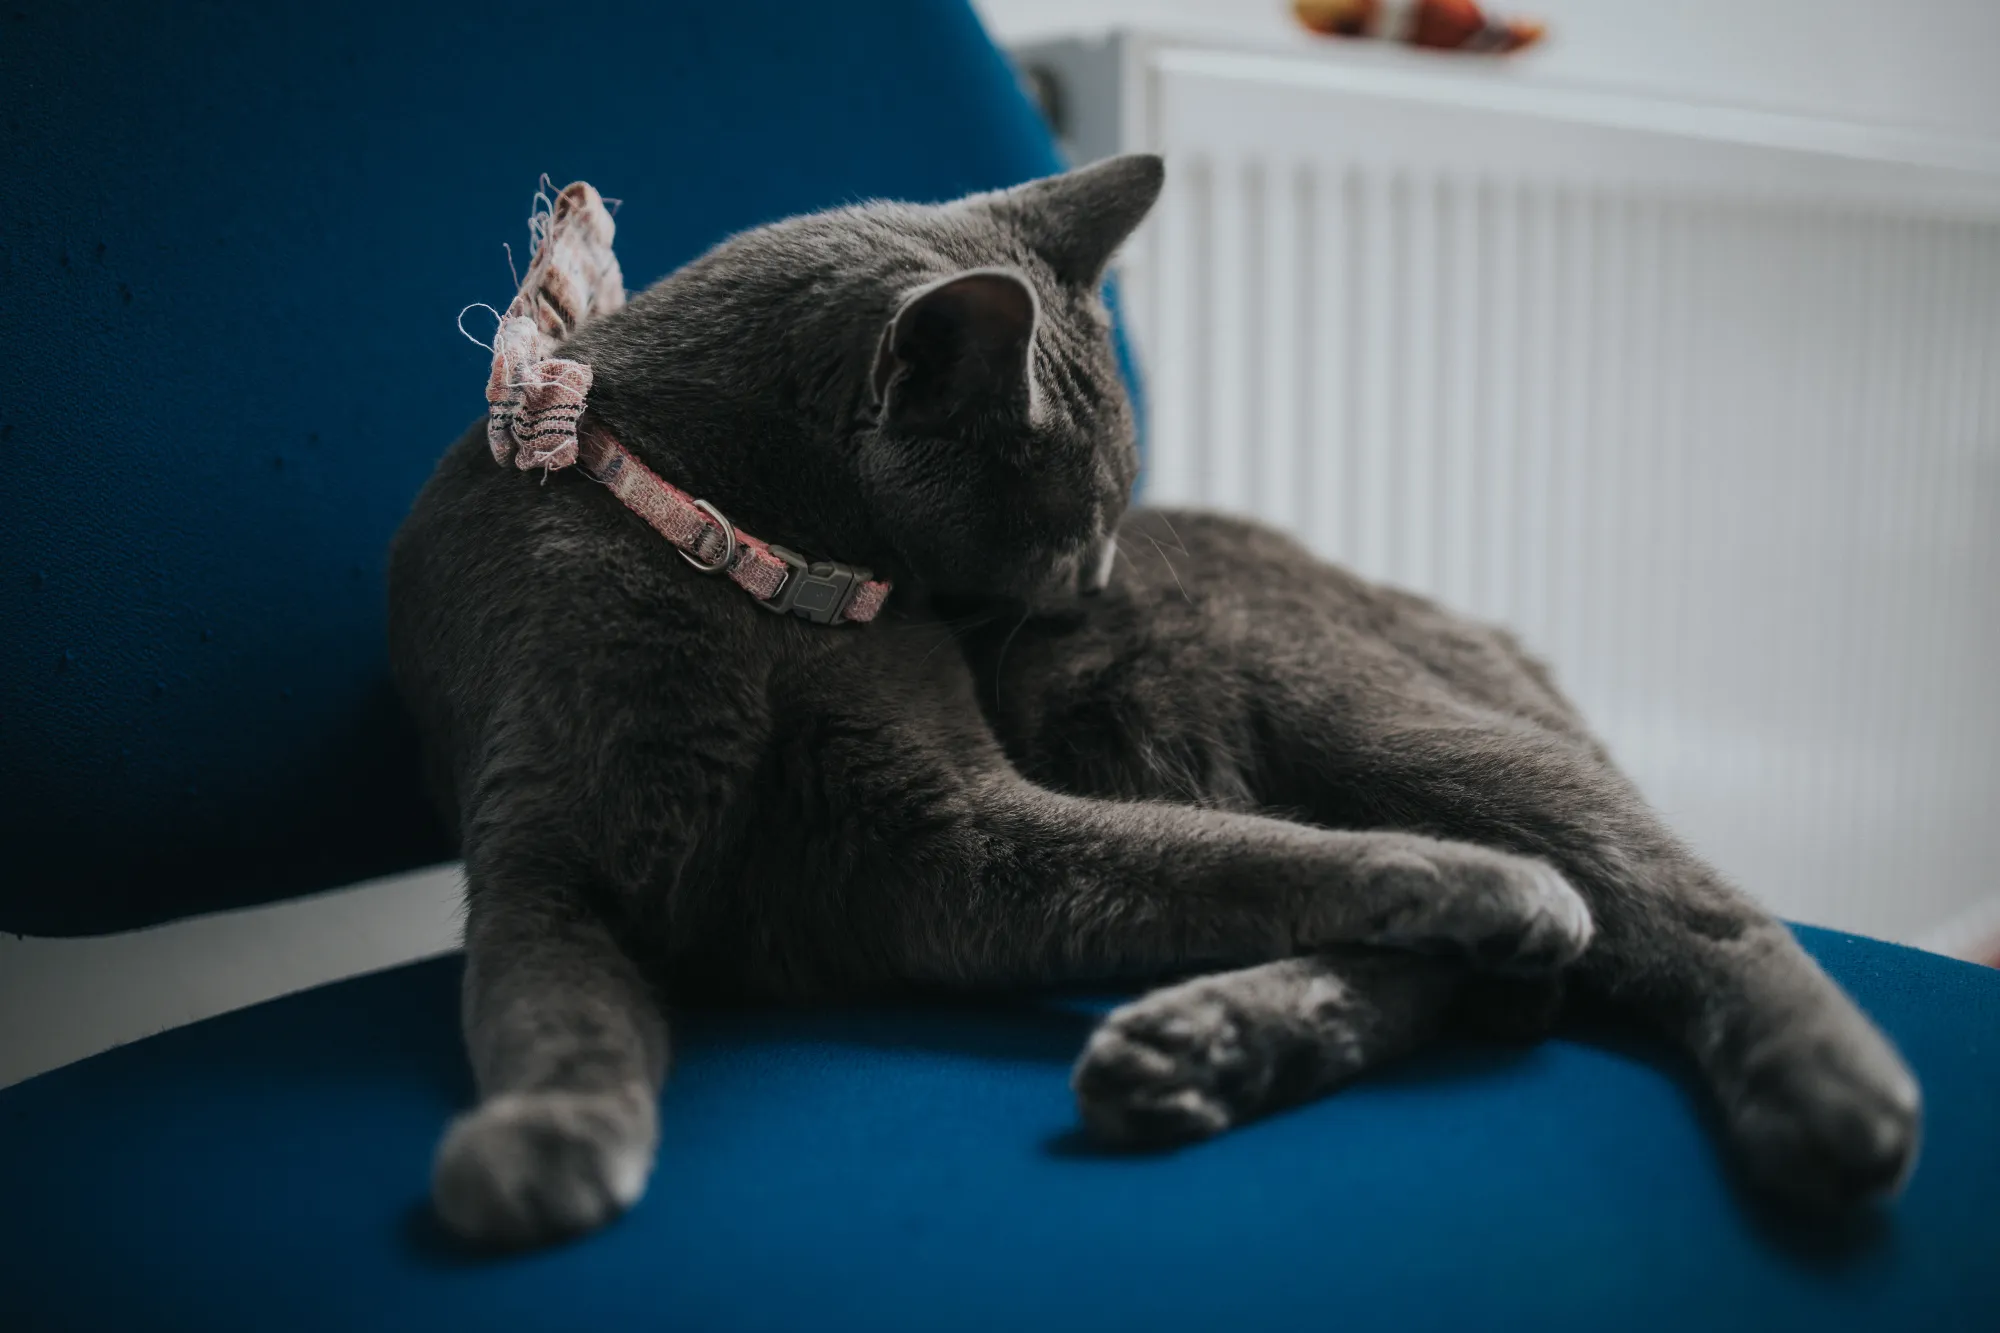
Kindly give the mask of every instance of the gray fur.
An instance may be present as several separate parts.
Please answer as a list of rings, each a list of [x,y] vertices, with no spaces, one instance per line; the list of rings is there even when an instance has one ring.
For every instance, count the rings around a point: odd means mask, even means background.
[[[1918,1092],[1891,1048],[1778,926],[1683,849],[1648,811],[1541,669],[1502,634],[1321,564],[1277,534],[1225,517],[1124,510],[1137,460],[1097,288],[1105,263],[1158,195],[1159,160],[1133,157],[941,208],[880,204],[794,219],[728,241],[565,344],[594,368],[591,414],[658,471],[766,541],[871,567],[897,581],[886,617],[869,627],[823,627],[764,614],[735,586],[699,575],[608,493],[573,470],[543,479],[495,467],[476,428],[447,454],[398,538],[391,565],[391,657],[424,734],[437,797],[461,834],[469,881],[465,1028],[482,1101],[445,1136],[433,1188],[442,1218],[475,1240],[520,1245],[592,1228],[631,1204],[652,1156],[667,1049],[663,1002],[686,995],[824,997],[941,983],[968,987],[1163,976],[1201,965],[1240,967],[1151,995],[1109,1017],[1075,1078],[1085,1122],[1109,1141],[1145,1144],[1199,1136],[1328,1088],[1427,1039],[1469,988],[1526,993],[1544,1018],[1564,977],[1631,1004],[1695,1053],[1758,1177],[1788,1196],[1838,1203],[1893,1188],[1915,1152]]]

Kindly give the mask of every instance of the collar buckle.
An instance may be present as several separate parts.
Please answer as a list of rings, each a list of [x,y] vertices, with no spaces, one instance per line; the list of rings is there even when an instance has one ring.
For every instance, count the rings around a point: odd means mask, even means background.
[[[795,615],[817,624],[828,625],[839,623],[856,590],[870,579],[872,571],[837,561],[808,562],[805,558],[781,546],[772,545],[767,549],[789,567],[785,581],[771,597],[757,604],[774,613]]]

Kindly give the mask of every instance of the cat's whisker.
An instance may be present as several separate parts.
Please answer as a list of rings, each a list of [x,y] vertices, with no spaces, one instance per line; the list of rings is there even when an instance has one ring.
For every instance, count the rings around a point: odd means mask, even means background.
[[[1192,600],[1171,561],[1166,555],[1166,551],[1158,540],[1148,535],[1148,539],[1152,544],[1170,573],[1173,577],[1177,587],[1189,605],[1193,605]],[[1182,554],[1187,554],[1183,548]]]
[[[1174,543],[1174,548],[1182,555],[1191,555],[1167,515],[1162,511],[1153,511],[1153,516],[1157,516],[1167,528]]]
[[[919,660],[920,666],[927,662],[936,651],[947,644],[960,640],[973,631],[993,622],[999,618],[998,611],[977,617],[969,617],[962,621],[945,621],[947,633],[935,643]]]
[[[1019,620],[1004,640],[997,656],[994,674],[995,696],[996,709],[1001,705],[1001,690],[1005,658],[1015,638],[1031,616],[1031,611],[1024,611]]]

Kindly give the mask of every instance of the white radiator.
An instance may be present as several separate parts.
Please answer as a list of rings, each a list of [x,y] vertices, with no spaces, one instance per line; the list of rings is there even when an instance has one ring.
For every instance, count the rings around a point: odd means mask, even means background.
[[[1168,158],[1168,190],[1122,269],[1149,400],[1148,499],[1248,511],[1291,529],[1330,558],[1511,626],[1547,658],[1627,769],[1693,844],[1779,913],[1901,940],[1966,948],[2000,887],[2000,151],[1917,136],[1553,88],[1420,55],[1346,57],[1202,50],[1125,36],[1029,50],[1079,157],[1146,147]]]

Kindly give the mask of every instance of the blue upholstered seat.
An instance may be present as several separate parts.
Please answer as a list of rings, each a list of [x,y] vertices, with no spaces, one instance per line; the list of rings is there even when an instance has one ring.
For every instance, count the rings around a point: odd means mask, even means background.
[[[1049,140],[962,3],[534,6],[446,0],[410,6],[26,5],[0,19],[1,208],[0,449],[7,462],[0,591],[0,928],[91,932],[338,883],[447,854],[419,798],[407,731],[388,694],[382,644],[381,551],[436,455],[480,410],[486,358],[451,326],[462,305],[509,294],[501,240],[522,243],[528,193],[542,171],[623,197],[619,245],[628,277],[643,282],[742,225],[863,195],[940,198],[1051,169]],[[1162,1158],[1104,1159],[1078,1147],[1063,1074],[1088,1025],[1088,1006],[1034,999],[976,1007],[690,1016],[666,1106],[663,1157],[649,1198],[613,1230],[544,1255],[476,1263],[443,1242],[423,1203],[435,1136],[468,1095],[449,960],[338,984],[154,1038],[0,1092],[0,1329],[1028,1329],[1994,1328],[2000,1308],[2000,973],[1816,932],[1807,941],[1905,1048],[1931,1099],[1926,1156],[1905,1199],[1837,1235],[1766,1219],[1734,1192],[1693,1098],[1663,1053],[1607,1028],[1527,1049],[1449,1049],[1220,1142]]]
[[[338,884],[450,855],[420,795],[412,741],[388,683],[382,582],[386,544],[439,455],[481,412],[489,356],[454,327],[468,302],[504,306],[514,291],[504,242],[525,268],[529,201],[540,176],[588,180],[621,202],[617,246],[628,283],[645,285],[737,229],[865,197],[944,199],[1058,170],[1048,133],[963,0],[733,5],[581,0],[553,7],[498,0],[304,6],[248,3],[146,6],[83,0],[0,14],[5,319],[0,331],[0,450],[6,461],[0,597],[0,928],[39,933],[94,932]],[[492,318],[473,310],[466,326],[490,338]]]
[[[454,1019],[457,964],[451,959],[340,984],[162,1035],[0,1093],[0,1328],[138,1330],[769,1330],[1381,1330],[1985,1330],[2000,1311],[2000,973],[1843,935],[1806,931],[1806,943],[1901,1044],[1930,1097],[1926,1154],[1904,1199],[1844,1232],[1815,1232],[1760,1215],[1731,1189],[1697,1101],[1658,1050],[1613,1030],[1583,1031],[1537,1047],[1445,1050],[1294,1112],[1171,1157],[1101,1158],[1076,1145],[1064,1073],[1089,1024],[1088,1005],[1025,1001],[978,1007],[691,1015],[664,1106],[664,1149],[649,1197],[610,1231],[543,1255],[484,1262],[464,1258],[435,1231],[424,1202],[427,1164],[443,1119],[470,1095]]]

